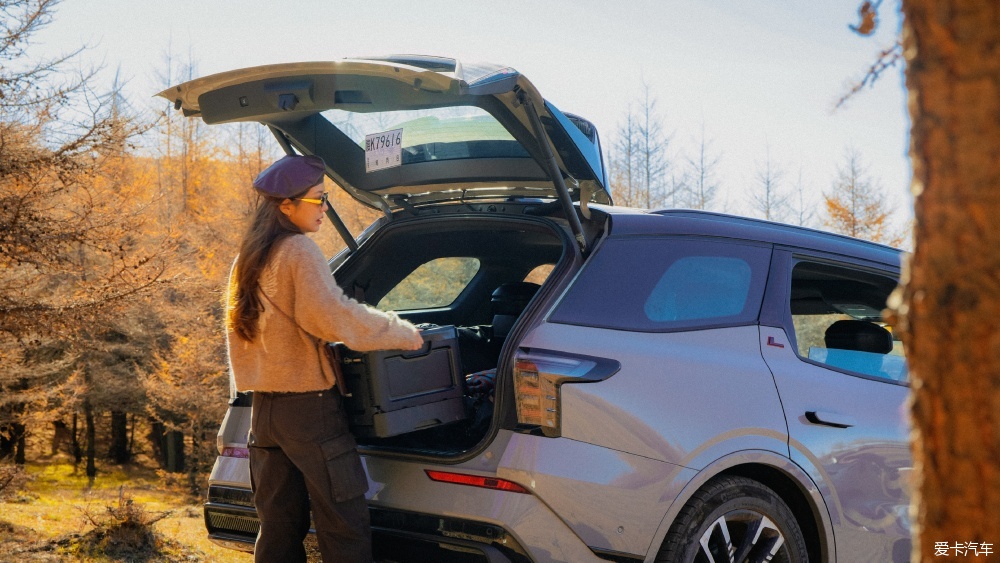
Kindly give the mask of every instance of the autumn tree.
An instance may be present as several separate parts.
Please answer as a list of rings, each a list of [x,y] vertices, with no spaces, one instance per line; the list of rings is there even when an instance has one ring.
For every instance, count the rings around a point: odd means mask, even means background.
[[[893,211],[881,186],[870,174],[859,153],[855,148],[850,147],[845,150],[843,163],[838,167],[838,174],[829,192],[823,194],[827,216],[825,224],[831,231],[854,237],[896,246],[901,243],[901,236],[894,233],[890,220]]]
[[[927,0],[905,0],[902,4],[904,19],[902,36],[911,121],[912,191],[915,197],[915,244],[897,311],[903,323],[903,338],[911,366],[913,441],[916,480],[914,561],[936,561],[938,542],[990,544],[996,554],[1000,523],[994,512],[1000,503],[1000,315],[1000,231],[996,225],[1000,210],[1000,6],[993,0],[970,0],[962,3]]]
[[[59,400],[55,392],[76,373],[85,370],[86,347],[83,339],[72,338],[139,298],[159,282],[165,268],[161,247],[143,244],[140,230],[142,199],[117,172],[115,162],[132,149],[131,142],[145,126],[139,118],[116,109],[116,93],[100,94],[91,87],[95,73],[73,75],[63,72],[74,53],[51,60],[39,60],[28,53],[30,36],[51,21],[55,0],[13,0],[4,3],[0,31],[0,367],[0,424],[17,444],[17,460],[23,460],[24,423],[34,409],[42,409]]]
[[[264,148],[248,136],[230,154],[221,149],[214,134],[210,134],[201,121],[178,117],[169,104],[165,104],[149,140],[152,149],[143,164],[152,172],[158,198],[146,213],[154,220],[150,228],[173,243],[171,284],[150,297],[139,317],[146,316],[160,346],[151,351],[144,363],[135,365],[138,394],[150,399],[142,404],[142,411],[151,418],[149,436],[155,457],[169,471],[204,470],[203,458],[207,458],[215,430],[223,415],[228,386],[225,375],[224,343],[220,335],[220,295],[228,269],[229,252],[254,201],[232,186],[245,181],[257,152],[264,159]],[[197,68],[191,54],[183,64],[168,50],[160,77],[164,87],[193,78]],[[185,442],[192,444],[196,451],[184,453]]]

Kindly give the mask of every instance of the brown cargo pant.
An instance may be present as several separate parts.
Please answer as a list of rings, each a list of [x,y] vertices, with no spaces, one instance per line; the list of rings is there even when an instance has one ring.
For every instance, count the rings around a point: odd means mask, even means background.
[[[371,531],[367,505],[364,495],[369,485],[343,408],[343,399],[336,389],[321,392],[301,393],[273,393],[255,392],[253,396],[251,429],[249,438],[251,486],[261,526],[255,544],[255,562],[306,562],[303,540],[309,531],[311,506],[317,538],[324,563],[347,562],[367,563],[372,561]]]

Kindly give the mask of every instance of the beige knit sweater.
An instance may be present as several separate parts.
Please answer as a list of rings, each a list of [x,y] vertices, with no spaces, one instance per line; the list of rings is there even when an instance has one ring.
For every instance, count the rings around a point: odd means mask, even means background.
[[[385,349],[412,349],[420,339],[419,332],[413,325],[390,312],[386,313],[360,303],[346,296],[330,274],[327,262],[317,244],[305,235],[293,235],[282,240],[274,247],[260,279],[260,288],[285,314],[273,310],[274,306],[262,296],[264,309],[258,321],[259,330],[257,338],[251,342],[244,341],[231,330],[231,325],[227,322],[227,349],[232,378],[238,391],[300,392],[329,389],[335,385],[334,376],[323,354],[323,342],[342,342],[353,350],[366,351]],[[236,288],[234,276],[231,272],[227,303],[232,307]]]

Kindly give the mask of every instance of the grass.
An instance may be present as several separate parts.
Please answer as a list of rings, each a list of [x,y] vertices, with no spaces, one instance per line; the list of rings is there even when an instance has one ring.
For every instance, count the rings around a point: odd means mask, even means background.
[[[21,491],[0,503],[0,561],[114,561],[159,562],[181,561],[250,562],[252,555],[216,546],[206,538],[201,502],[187,495],[184,478],[166,475],[141,464],[99,467],[96,479],[91,484],[82,469],[65,462],[54,461],[46,464],[38,463],[25,466],[30,479]],[[132,551],[120,546],[133,541],[146,546]],[[148,544],[144,530],[152,530],[152,544]]]

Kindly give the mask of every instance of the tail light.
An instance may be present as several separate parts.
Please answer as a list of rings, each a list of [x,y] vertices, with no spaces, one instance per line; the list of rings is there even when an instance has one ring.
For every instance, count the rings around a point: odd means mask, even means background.
[[[603,381],[619,370],[620,364],[614,360],[557,352],[537,350],[530,352],[521,349],[515,357],[514,378],[514,389],[518,422],[526,426],[539,427],[544,435],[553,437],[561,435],[561,386],[566,383],[578,383]]]
[[[242,458],[245,459],[249,458],[249,449],[242,447],[224,447],[221,452],[221,456],[224,457]]]

